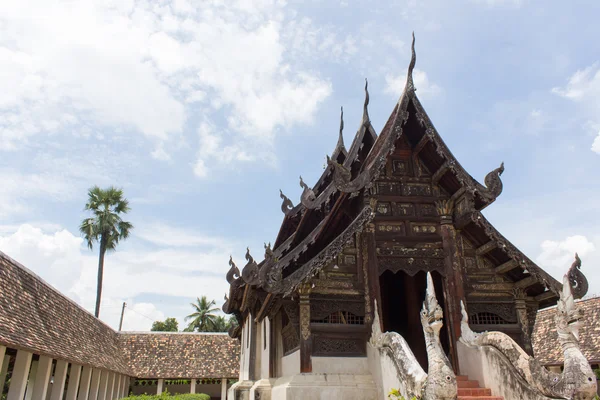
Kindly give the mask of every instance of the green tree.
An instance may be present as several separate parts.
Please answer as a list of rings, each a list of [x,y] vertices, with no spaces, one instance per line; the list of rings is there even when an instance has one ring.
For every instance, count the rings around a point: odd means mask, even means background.
[[[157,321],[153,322],[151,329],[151,331],[172,332],[178,332],[178,321],[174,318],[170,317],[172,318],[167,318],[164,322],[162,321]]]
[[[215,332],[227,332],[230,326],[228,322],[225,318],[224,316],[217,316],[215,319],[215,323],[214,327],[212,331]]]
[[[195,303],[190,303],[194,310],[193,313],[185,317],[185,321],[192,320],[188,325],[188,327],[184,330],[189,332],[193,331],[204,332],[209,332],[214,331],[216,324],[217,316],[213,314],[221,309],[212,307],[217,303],[214,300],[208,301],[205,295],[197,299]]]
[[[104,263],[104,259],[106,251],[114,251],[121,240],[126,240],[134,226],[130,223],[122,220],[121,215],[127,213],[130,209],[128,200],[123,197],[123,191],[112,186],[106,189],[101,189],[96,185],[88,190],[88,201],[85,206],[85,211],[91,211],[93,216],[82,221],[80,227],[80,231],[87,242],[88,247],[92,250],[94,242],[99,243],[99,254],[96,303],[95,310],[95,317],[99,316],[101,298]]]

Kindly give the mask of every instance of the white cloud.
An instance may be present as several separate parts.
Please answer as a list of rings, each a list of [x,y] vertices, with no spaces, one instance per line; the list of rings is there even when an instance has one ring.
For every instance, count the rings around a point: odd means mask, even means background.
[[[600,112],[600,64],[595,63],[590,66],[575,72],[568,80],[566,86],[553,88],[552,92],[560,96],[578,103],[584,111],[588,112],[591,119],[595,120],[596,124],[600,123],[597,116]],[[591,150],[600,155],[600,133],[594,140],[591,146]]]
[[[426,72],[416,69],[413,72],[413,81],[419,97],[434,97],[440,94],[442,90],[439,86],[434,83],[430,82]],[[388,74],[386,77],[386,85],[385,92],[396,96],[400,96],[405,86],[407,77],[406,74],[401,74],[396,76]]]
[[[525,1],[526,0],[470,0],[476,3],[486,4],[487,5],[491,7],[494,6],[510,6],[519,7],[523,5]]]
[[[156,233],[168,236],[163,240],[149,237],[165,247],[160,249],[135,249],[125,248],[106,255],[100,318],[117,329],[122,302],[126,301],[128,305],[124,326],[125,330],[148,330],[153,320],[162,320],[166,316],[183,317],[181,307],[172,307],[136,300],[136,296],[147,295],[157,299],[161,296],[175,296],[182,299],[182,307],[201,293],[221,304],[228,285],[224,278],[229,267],[227,263],[230,251],[222,240],[209,238],[192,231],[184,231],[161,224],[155,224]],[[97,251],[88,251],[81,238],[64,229],[56,231],[46,231],[25,223],[9,233],[6,225],[0,231],[0,249],[40,276],[53,286],[88,310],[93,311],[95,304],[97,265]],[[187,239],[183,234],[190,234]],[[135,242],[135,237],[129,240]]]
[[[560,241],[546,240],[541,243],[542,252],[536,257],[536,262],[543,268],[557,279],[562,282],[562,277],[568,270],[574,260],[575,252],[579,255],[582,260],[582,270],[587,277],[593,290],[597,289],[596,283],[599,273],[595,270],[595,266],[600,259],[600,255],[597,249],[600,244],[595,242],[582,235],[573,235],[566,238]]]
[[[227,127],[219,145],[226,148],[236,135],[267,141],[280,129],[310,122],[318,106],[331,92],[331,84],[294,62],[286,25],[296,14],[285,7],[285,2],[276,0],[216,2],[202,2],[191,6],[187,1],[177,0],[164,2],[83,0],[75,4],[66,0],[49,3],[42,0],[24,3],[18,0],[8,0],[0,11],[0,113],[0,150],[15,149],[31,141],[34,136],[55,132],[77,132],[93,126],[140,132],[158,144],[151,156],[161,160],[169,159],[169,153],[160,145],[181,133],[189,115],[199,115],[209,120],[222,110],[226,115]],[[338,42],[346,43],[346,52],[351,52],[351,41],[326,32],[316,32],[317,42],[323,45],[325,35],[328,49],[336,49]]]
[[[230,243],[224,239],[200,234],[194,230],[173,227],[165,224],[157,222],[158,223],[144,224],[138,225],[135,230],[134,235],[159,246],[186,247],[190,247],[207,246],[226,249],[227,250],[231,248]]]
[[[28,174],[19,172],[12,169],[0,169],[0,182],[2,182],[2,190],[0,190],[0,217],[7,217],[26,213],[31,210],[26,201],[36,198],[41,198],[45,201],[63,201],[74,197],[74,190],[63,177],[45,172]]]
[[[552,92],[569,99],[579,101],[584,101],[592,97],[597,97],[600,93],[600,66],[596,63],[582,70],[578,70],[570,77],[566,86],[564,87],[556,87],[552,89]]]
[[[599,154],[600,154],[600,131],[592,143],[592,145],[591,150],[596,153]]]

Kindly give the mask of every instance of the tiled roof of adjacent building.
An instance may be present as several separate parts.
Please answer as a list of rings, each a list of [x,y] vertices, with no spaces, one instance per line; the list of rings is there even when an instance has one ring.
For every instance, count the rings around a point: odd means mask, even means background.
[[[117,332],[51,286],[38,276],[0,251],[0,345],[25,350],[78,364],[109,370],[140,378],[237,378],[239,366],[239,342],[224,334],[121,332]]]
[[[128,367],[119,348],[116,332],[26,268],[0,251],[0,343],[9,347],[25,349],[40,354],[62,359],[71,362],[128,374]]]
[[[225,334],[175,333],[146,332],[142,333],[128,333],[124,332],[119,335],[126,358],[133,375],[139,378],[198,378],[237,377],[239,368],[240,350],[239,342]]]
[[[554,318],[556,311],[556,307],[538,311],[532,339],[535,357],[544,365],[558,365],[563,364],[564,360],[563,352],[558,340]],[[580,342],[580,346],[583,353],[591,363],[596,363],[600,362],[600,297],[593,298],[582,300],[576,302],[578,306],[583,312],[583,317],[581,321],[581,326],[579,330]]]

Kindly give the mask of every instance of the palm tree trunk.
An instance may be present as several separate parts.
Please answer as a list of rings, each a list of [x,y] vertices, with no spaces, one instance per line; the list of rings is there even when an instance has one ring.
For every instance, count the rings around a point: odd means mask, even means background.
[[[100,242],[100,247],[98,267],[97,288],[97,293],[95,309],[95,315],[98,319],[99,316],[101,299],[103,276],[104,258],[106,250],[106,244],[103,236]]]

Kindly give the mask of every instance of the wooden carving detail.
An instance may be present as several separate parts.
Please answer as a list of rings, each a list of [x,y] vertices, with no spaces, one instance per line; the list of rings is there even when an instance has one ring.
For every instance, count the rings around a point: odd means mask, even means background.
[[[258,284],[259,280],[258,271],[258,265],[250,254],[248,247],[245,257],[248,262],[244,267],[242,271],[242,278],[246,283],[250,285],[254,285]]]
[[[402,271],[411,276],[415,275],[421,271],[438,271],[440,274],[445,275],[444,260],[443,258],[426,258],[420,257],[416,258],[410,257],[378,257],[379,271],[380,275],[389,270],[394,273]]]
[[[349,312],[358,316],[365,316],[365,306],[362,301],[348,301],[328,299],[321,299],[317,300],[311,300],[310,311],[311,320],[315,321],[317,320],[321,320],[336,312],[343,311]]]
[[[504,320],[511,323],[517,323],[517,316],[515,312],[515,308],[514,303],[473,303],[469,302],[468,305],[469,316],[471,317],[477,314],[484,313],[488,313],[497,315]]]
[[[286,215],[294,208],[294,206],[290,199],[283,194],[283,193],[280,188],[280,196],[283,201],[281,207],[282,212]]]
[[[366,353],[364,339],[361,338],[351,339],[333,338],[317,335],[314,340],[313,354],[319,356],[334,356],[336,355],[341,356],[345,355],[350,356],[363,355]]]

